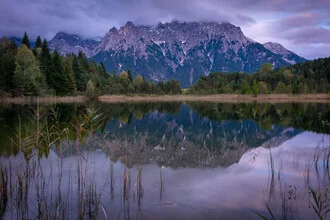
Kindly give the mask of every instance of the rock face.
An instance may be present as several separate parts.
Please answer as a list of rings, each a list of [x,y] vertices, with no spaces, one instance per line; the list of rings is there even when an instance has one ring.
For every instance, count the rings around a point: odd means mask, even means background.
[[[264,47],[274,53],[277,54],[281,55],[283,60],[284,59],[287,62],[291,64],[295,64],[297,63],[306,61],[305,59],[299,56],[293,52],[285,48],[280,44],[278,43],[268,42],[262,45],[264,46]]]
[[[68,53],[73,53],[78,54],[80,50],[81,51],[87,55],[89,57],[93,55],[93,51],[94,49],[99,43],[98,41],[90,39],[83,39],[77,35],[73,34],[69,34],[64,32],[58,32],[54,37],[49,43],[49,47],[54,50],[57,49],[60,53],[64,55]]]
[[[130,69],[134,74],[141,74],[150,80],[158,81],[162,80],[175,79],[179,80],[182,86],[186,87],[197,81],[201,73],[206,75],[212,72],[237,72],[241,71],[252,73],[259,69],[260,66],[265,63],[271,63],[276,67],[286,66],[293,63],[306,61],[297,55],[278,44],[268,43],[263,45],[248,38],[244,35],[240,28],[233,25],[227,22],[220,23],[214,22],[181,22],[161,23],[155,27],[143,26],[136,26],[131,22],[127,22],[127,24],[119,29],[113,28],[104,36],[100,42],[93,40],[83,40],[76,35],[71,35],[60,32],[49,42],[52,49],[56,48],[62,53],[72,52],[77,53],[80,49],[89,57],[97,62],[103,61],[106,68],[109,72],[126,70]]]

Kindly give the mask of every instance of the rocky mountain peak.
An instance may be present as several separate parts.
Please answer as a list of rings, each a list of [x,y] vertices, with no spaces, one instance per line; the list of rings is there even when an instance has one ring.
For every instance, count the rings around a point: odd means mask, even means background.
[[[279,54],[288,54],[292,51],[287,50],[285,47],[278,43],[270,42],[268,42],[262,45],[267,49],[270,50],[274,53]]]
[[[90,39],[84,39],[79,36],[75,34],[69,34],[65,32],[58,32],[54,37],[49,43],[49,47],[52,49],[57,49],[61,54],[72,53],[76,53],[76,54],[80,51],[84,52],[87,56],[92,56],[92,50],[100,43],[96,40]]]
[[[102,61],[109,72],[126,70],[130,69],[135,74],[140,74],[151,80],[156,81],[172,79],[177,79],[181,82],[181,86],[186,87],[195,82],[202,73],[206,75],[212,72],[237,72],[241,71],[252,73],[259,69],[262,64],[267,63],[272,63],[275,67],[279,67],[305,61],[305,59],[286,49],[282,45],[270,42],[263,45],[245,36],[240,27],[234,25],[228,22],[222,22],[220,23],[212,21],[192,22],[184,22],[174,21],[165,23],[164,21],[155,26],[134,25],[130,20],[125,25],[120,27],[118,31],[115,27],[110,29],[108,33],[99,42],[91,40],[85,40],[76,35],[71,35],[61,32],[57,34],[51,42],[51,48],[57,48],[63,53],[71,52],[78,53],[80,49],[90,58],[98,62]]]
[[[134,22],[128,21],[125,26],[123,26],[119,29],[118,33],[121,35],[131,35],[136,34],[137,28],[133,23]]]
[[[270,42],[266,42],[268,43],[263,44],[264,47],[274,53],[282,56],[283,59],[287,62],[291,64],[294,64],[298,62],[302,62],[306,61],[306,59],[302,57],[299,56],[293,52],[287,49],[282,45],[278,43]]]
[[[125,26],[125,27],[130,28],[135,28],[136,27],[133,23],[132,21],[128,21]]]
[[[63,31],[61,31],[57,33],[54,37],[55,38],[63,38],[75,36],[75,37],[80,38],[78,35],[74,34],[70,34]]]
[[[112,27],[109,31],[108,33],[114,33],[118,32],[118,29],[116,27]]]

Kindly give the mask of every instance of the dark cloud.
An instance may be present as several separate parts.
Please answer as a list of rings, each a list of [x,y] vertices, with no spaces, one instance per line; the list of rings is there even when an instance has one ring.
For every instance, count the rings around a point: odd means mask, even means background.
[[[217,21],[228,21],[240,27],[248,33],[250,38],[258,40],[271,39],[280,42],[284,41],[293,48],[295,43],[300,44],[312,44],[319,43],[328,44],[328,32],[325,26],[330,26],[330,7],[329,0],[244,0],[165,0],[51,0],[2,0],[0,10],[0,35],[12,35],[21,36],[26,30],[33,39],[38,34],[49,39],[58,31],[64,31],[81,35],[87,37],[103,36],[113,25],[118,28],[129,20],[136,24],[155,25],[162,21],[178,20],[183,21],[198,21],[202,20]],[[323,51],[320,51],[320,56],[324,55]],[[314,35],[307,32],[312,30]]]
[[[293,16],[288,16],[283,18],[276,22],[277,23],[273,26],[276,27],[278,31],[285,31],[295,29],[297,29],[308,26],[317,26],[320,19],[318,15],[315,13],[304,13]]]
[[[237,16],[236,14],[237,19],[242,23],[249,24],[253,24],[257,22],[252,18],[248,16],[238,14]]]
[[[328,29],[323,28],[319,27],[307,27],[309,28],[294,29],[296,30],[289,31],[283,34],[282,36],[286,39],[296,44],[329,44],[330,46],[330,30]]]
[[[242,7],[251,11],[256,11],[263,12],[261,11],[276,12],[303,12],[307,11],[320,10],[329,11],[330,7],[329,0],[289,0],[291,1],[285,0],[240,0],[236,1],[231,1],[233,2],[231,3],[237,7]]]

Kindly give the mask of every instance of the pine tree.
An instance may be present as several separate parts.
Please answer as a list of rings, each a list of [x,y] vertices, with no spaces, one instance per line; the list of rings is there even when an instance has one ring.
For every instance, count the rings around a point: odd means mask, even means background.
[[[74,76],[76,84],[77,90],[80,91],[85,91],[86,89],[86,84],[85,71],[81,65],[80,64],[77,57],[75,55],[73,58],[73,68]]]
[[[68,92],[68,79],[65,74],[63,69],[62,62],[61,58],[56,49],[53,54],[52,61],[53,67],[53,71],[51,72],[50,79],[56,94],[62,96],[67,94]]]
[[[28,48],[29,50],[30,48],[30,43],[27,33],[25,32],[21,42],[21,44],[25,44]]]
[[[89,64],[88,59],[82,51],[79,51],[78,55],[78,59],[80,64],[84,69],[86,72],[89,70]]]
[[[13,77],[15,69],[15,62],[17,51],[17,47],[15,43],[8,40],[8,39],[4,37],[0,39],[0,90],[3,91],[10,92],[13,86]]]
[[[77,91],[75,81],[74,74],[72,66],[72,61],[70,57],[69,58],[67,57],[64,61],[64,73],[66,74],[67,80],[67,89],[68,95],[74,95],[76,92]]]
[[[46,81],[49,88],[54,89],[54,81],[53,72],[52,59],[48,46],[46,39],[45,38],[42,44],[41,52],[39,56],[40,68],[41,71],[46,78]]]
[[[89,65],[88,72],[91,74],[97,74],[98,73],[98,69],[96,64],[94,60],[92,60]]]
[[[98,72],[101,77],[107,78],[108,74],[106,70],[103,62],[101,62],[98,66]]]
[[[107,83],[108,73],[107,73],[103,63],[102,61],[97,67],[98,77],[98,84],[99,82],[98,86],[101,91],[104,91],[107,86]]]
[[[42,41],[39,35],[38,35],[36,39],[36,43],[35,47],[37,48],[41,48],[42,46]]]
[[[129,70],[127,71],[128,75],[128,78],[131,83],[133,81],[133,77],[131,71]]]

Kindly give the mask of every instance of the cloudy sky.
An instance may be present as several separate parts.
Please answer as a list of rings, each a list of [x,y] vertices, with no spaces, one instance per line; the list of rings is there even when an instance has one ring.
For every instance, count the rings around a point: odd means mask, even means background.
[[[186,21],[227,21],[241,27],[245,35],[261,43],[271,41],[280,43],[289,49],[308,59],[330,56],[330,0],[1,0],[0,15],[0,35],[11,36],[21,36],[25,30],[32,39],[38,34],[50,40],[59,30],[78,34],[84,37],[93,37],[102,36],[113,26],[118,28],[123,25],[129,20],[136,24],[154,25],[163,21],[168,22],[173,20]]]

